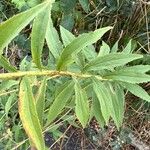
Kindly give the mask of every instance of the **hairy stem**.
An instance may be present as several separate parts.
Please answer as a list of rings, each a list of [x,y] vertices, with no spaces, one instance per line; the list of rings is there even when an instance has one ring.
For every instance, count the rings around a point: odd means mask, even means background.
[[[88,74],[77,73],[65,71],[48,70],[42,70],[44,71],[31,71],[19,72],[21,71],[10,73],[4,73],[0,74],[0,79],[7,80],[5,79],[10,79],[19,78],[25,76],[29,76],[27,77],[34,76],[48,76],[52,77],[65,76],[75,77],[82,78],[86,78],[95,77],[100,80],[107,80],[98,75],[94,75]]]

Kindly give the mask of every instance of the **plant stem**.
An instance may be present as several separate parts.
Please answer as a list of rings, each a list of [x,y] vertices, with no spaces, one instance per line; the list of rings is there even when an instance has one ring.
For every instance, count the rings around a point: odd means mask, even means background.
[[[21,71],[10,73],[4,73],[0,74],[0,79],[4,79],[3,80],[18,78],[26,76],[30,77],[31,76],[47,76],[54,77],[63,76],[67,76],[81,78],[86,78],[95,77],[100,80],[106,80],[108,79],[103,79],[101,76],[97,75],[86,74],[78,73],[71,72],[65,71],[48,70],[47,70],[42,70],[44,71],[31,71],[19,72]]]

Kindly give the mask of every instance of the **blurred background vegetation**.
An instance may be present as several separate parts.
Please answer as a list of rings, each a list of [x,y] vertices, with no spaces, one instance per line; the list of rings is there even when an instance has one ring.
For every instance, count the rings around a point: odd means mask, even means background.
[[[81,33],[92,31],[98,28],[108,26],[112,26],[114,27],[112,31],[104,36],[102,40],[112,47],[115,43],[121,49],[132,39],[131,43],[133,48],[135,52],[140,53],[144,55],[144,59],[133,63],[140,64],[150,64],[150,3],[145,0],[57,0],[53,5],[52,12],[52,17],[55,28],[59,31],[59,25],[61,25],[76,35],[76,36]],[[76,131],[82,134],[75,137],[76,141],[81,138],[86,141],[89,140],[97,149],[101,144],[103,149],[108,148],[116,150],[121,149],[127,149],[127,150],[139,148],[136,142],[142,141],[141,145],[148,145],[150,142],[150,125],[149,116],[150,105],[129,94],[127,96],[127,101],[125,119],[123,127],[121,131],[118,133],[113,125],[108,126],[103,132],[94,121],[85,131]],[[0,135],[0,150],[3,145],[11,145],[5,148],[10,149],[14,143],[13,139],[19,142],[24,140],[22,128],[18,119],[17,123],[17,106],[9,112],[9,114],[5,119],[2,114],[5,109],[5,100],[9,98],[9,95],[4,98],[0,96],[0,133],[3,133],[3,136]],[[14,65],[17,65],[17,62],[21,60],[26,56],[30,56],[30,33],[32,26],[29,25],[18,35],[10,45],[8,55]],[[15,14],[26,10],[42,2],[42,0],[0,0],[0,23],[6,20]],[[142,86],[150,93],[150,83]],[[100,48],[101,41],[94,45],[98,52]],[[54,135],[57,137],[63,134],[55,129]],[[133,134],[137,138],[133,142]],[[76,132],[74,128],[70,129],[74,132]],[[16,132],[13,138],[12,132]],[[17,96],[14,94],[10,99]],[[13,120],[9,121],[12,116]],[[49,138],[52,136],[45,135]],[[16,84],[12,82],[11,85]],[[10,100],[12,105],[13,102]],[[98,139],[103,139],[101,141]],[[62,131],[64,132],[64,128]]]

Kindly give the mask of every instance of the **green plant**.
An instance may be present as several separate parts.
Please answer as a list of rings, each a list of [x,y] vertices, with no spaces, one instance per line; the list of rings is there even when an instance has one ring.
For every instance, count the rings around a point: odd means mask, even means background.
[[[35,148],[41,150],[45,149],[43,134],[54,121],[60,118],[62,119],[62,112],[70,109],[75,111],[75,115],[84,129],[94,116],[102,127],[109,122],[110,117],[113,119],[118,129],[121,127],[123,120],[125,97],[124,90],[127,90],[146,101],[150,102],[150,97],[143,88],[138,85],[139,83],[148,82],[150,81],[150,77],[147,73],[150,69],[150,65],[140,65],[130,66],[130,62],[142,58],[143,56],[139,54],[132,54],[132,47],[130,41],[127,45],[121,52],[118,52],[118,47],[116,43],[111,49],[104,41],[100,48],[100,52],[97,54],[93,45],[92,44],[96,42],[108,31],[112,29],[112,27],[107,27],[98,29],[92,32],[82,34],[76,37],[70,32],[61,26],[60,25],[61,41],[59,35],[53,25],[51,18],[51,9],[53,1],[46,0],[42,3],[3,22],[0,26],[0,65],[10,73],[0,73],[1,85],[6,85],[5,87],[1,86],[1,92],[1,96],[9,93],[12,98],[5,97],[5,101],[3,104],[8,115],[12,102],[17,100],[17,94],[12,95],[11,93],[19,93],[18,110],[23,127],[27,134],[32,148]],[[11,65],[7,59],[2,55],[4,49],[18,34],[23,28],[29,24],[33,20],[31,39],[31,46],[32,62],[28,62],[25,57],[22,61],[19,69]],[[47,65],[43,65],[42,53],[45,39],[49,50]],[[55,87],[50,95],[50,87]],[[58,83],[54,86],[53,82]]]

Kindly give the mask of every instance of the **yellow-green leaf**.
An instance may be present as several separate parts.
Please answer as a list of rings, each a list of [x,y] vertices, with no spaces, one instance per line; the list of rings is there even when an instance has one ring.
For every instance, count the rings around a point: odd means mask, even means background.
[[[20,31],[32,21],[38,14],[39,13],[47,7],[48,2],[45,2],[32,8],[26,11],[14,16],[6,21],[0,24],[0,56],[3,52],[3,49],[10,43],[12,39],[16,37]]]
[[[33,96],[32,89],[30,85],[30,83],[27,77],[24,77],[21,82],[20,84],[19,99],[19,112],[20,118],[22,122],[24,128],[29,138],[34,145],[37,149],[38,150],[44,150],[45,148],[44,139],[43,139],[41,126],[39,121],[38,116],[36,109],[35,100]]]

